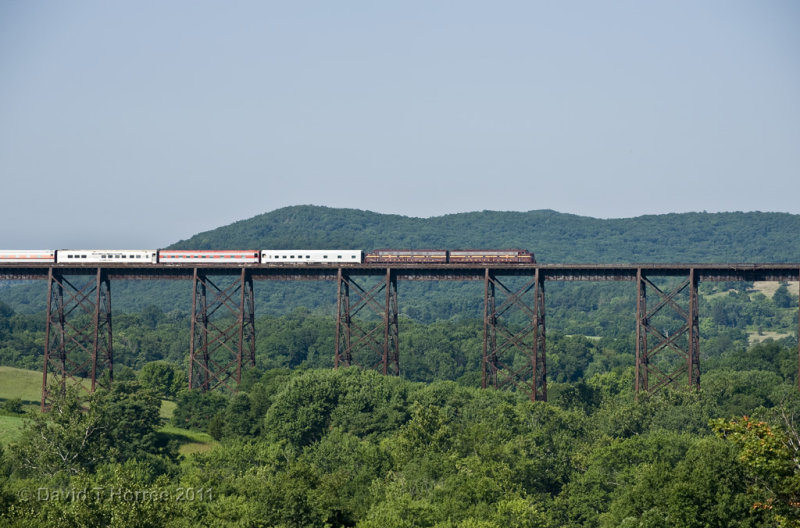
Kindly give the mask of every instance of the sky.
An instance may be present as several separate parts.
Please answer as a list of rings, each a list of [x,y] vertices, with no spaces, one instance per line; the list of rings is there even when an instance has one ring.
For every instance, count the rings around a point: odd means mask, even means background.
[[[285,206],[312,204],[425,217],[468,211],[549,209],[604,219],[692,211],[776,211],[800,214],[800,3],[793,0],[547,1],[302,1],[40,1],[0,1],[0,249],[159,248],[197,233]]]

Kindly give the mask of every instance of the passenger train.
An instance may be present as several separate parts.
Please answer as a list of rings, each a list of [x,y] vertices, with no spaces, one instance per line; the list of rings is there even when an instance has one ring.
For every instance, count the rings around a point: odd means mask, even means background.
[[[534,255],[527,250],[515,249],[472,249],[468,250],[410,249],[380,249],[367,252],[360,250],[321,250],[299,249],[290,250],[278,249],[250,250],[180,250],[61,249],[57,250],[0,250],[0,264],[54,263],[59,264],[84,264],[107,263],[134,264],[201,264],[242,263],[267,265],[289,263],[327,264],[396,263],[454,264],[461,263],[535,263]]]

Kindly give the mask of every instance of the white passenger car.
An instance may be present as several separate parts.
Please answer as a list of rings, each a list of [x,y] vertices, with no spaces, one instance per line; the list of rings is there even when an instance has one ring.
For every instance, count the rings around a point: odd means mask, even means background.
[[[296,249],[292,250],[262,250],[261,255],[261,264],[290,263],[334,263],[338,264],[345,263],[362,263],[363,251],[359,250],[323,250]]]
[[[56,260],[60,264],[77,264],[100,263],[120,263],[153,264],[157,263],[157,250],[121,250],[115,249],[111,250],[95,249],[78,250],[74,249],[65,249],[63,250],[58,250]]]
[[[13,263],[17,264],[38,263],[55,263],[55,250],[0,250],[0,263]]]

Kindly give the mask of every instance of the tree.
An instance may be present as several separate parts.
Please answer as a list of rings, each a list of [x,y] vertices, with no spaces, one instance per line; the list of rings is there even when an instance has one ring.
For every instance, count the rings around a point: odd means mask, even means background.
[[[13,398],[6,400],[3,404],[3,409],[8,412],[14,414],[21,414],[23,411],[22,404],[22,400],[19,398]]]
[[[752,489],[761,496],[761,500],[752,503],[752,509],[764,511],[778,526],[800,526],[800,461],[797,456],[800,449],[800,432],[794,428],[794,417],[784,414],[786,428],[776,427],[764,421],[752,419],[746,416],[737,420],[713,420],[712,425],[714,430],[719,437],[727,440],[739,448],[739,460],[746,467]]]
[[[55,397],[48,412],[34,414],[23,430],[22,436],[18,443],[12,446],[13,458],[24,473],[45,476],[60,474],[73,475],[85,470],[93,470],[99,463],[107,461],[123,461],[166,452],[161,444],[156,429],[160,423],[159,413],[160,401],[155,395],[143,390],[137,382],[116,382],[110,390],[101,389],[88,398],[81,397],[76,389],[70,388],[64,393],[56,388],[50,392]]]
[[[164,398],[173,398],[180,389],[186,380],[185,375],[173,364],[167,361],[155,361],[145,364],[139,373],[138,378],[143,387],[152,391]]]
[[[255,432],[257,425],[251,411],[251,401],[248,394],[240,393],[233,396],[229,402],[225,414],[225,425],[223,431],[224,436],[250,436]]]
[[[140,316],[143,323],[151,329],[155,329],[158,325],[165,317],[163,312],[160,308],[156,306],[151,304],[144,307],[141,312]]]
[[[143,389],[139,382],[115,382],[109,390],[101,389],[92,395],[90,413],[97,416],[102,426],[101,441],[110,458],[115,461],[125,461],[131,459],[143,458],[148,455],[165,453],[157,429],[160,425],[160,411],[161,401],[153,392]]]
[[[25,424],[20,440],[11,447],[12,458],[23,473],[51,477],[58,474],[76,474],[85,469],[90,469],[109,457],[104,449],[98,449],[105,425],[96,413],[84,412],[83,407],[85,400],[79,396],[75,389],[69,387],[65,394],[55,388],[50,392],[54,396],[49,412],[45,414],[33,414],[31,420]]]
[[[772,299],[775,305],[780,308],[791,308],[797,306],[797,302],[795,298],[791,295],[786,284],[781,284],[778,288],[773,295]]]
[[[186,390],[178,393],[177,400],[177,405],[173,413],[172,422],[178,427],[205,431],[213,417],[223,412],[227,405],[227,401],[226,397],[216,392],[204,392],[197,390]]]

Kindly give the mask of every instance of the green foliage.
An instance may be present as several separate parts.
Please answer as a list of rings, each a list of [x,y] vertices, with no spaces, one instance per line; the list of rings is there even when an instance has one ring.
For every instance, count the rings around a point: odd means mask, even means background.
[[[779,308],[789,308],[796,307],[798,304],[797,297],[790,293],[786,284],[785,283],[780,285],[773,295],[772,299],[775,305]]]
[[[709,526],[752,526],[758,517],[751,515],[751,505],[744,481],[742,469],[736,461],[734,450],[713,438],[692,440],[682,458],[673,464],[668,461],[640,464],[631,478],[630,484],[617,496],[613,498],[606,515],[600,517],[600,527],[635,526],[646,526],[698,528]]]
[[[276,396],[264,419],[264,432],[269,438],[284,439],[299,447],[317,442],[330,427],[338,427],[359,436],[380,437],[385,430],[395,428],[407,419],[404,409],[405,395],[401,381],[372,372],[351,368],[342,370],[313,371],[290,380],[283,392]]]
[[[173,414],[172,423],[178,427],[197,430],[206,430],[211,420],[218,414],[224,410],[227,404],[227,398],[218,392],[205,392],[198,390],[184,390],[177,394],[177,404]]]
[[[794,427],[794,420],[788,418],[785,409],[781,414],[785,419],[785,428],[773,426],[764,421],[754,420],[746,416],[738,420],[714,420],[712,426],[717,435],[738,448],[738,459],[745,469],[751,488],[757,498],[752,505],[753,510],[759,511],[778,526],[800,526],[800,466],[797,459],[797,451],[800,446],[800,435]]]
[[[187,383],[186,375],[173,364],[165,361],[155,361],[147,363],[143,366],[138,375],[138,379],[142,386],[147,389],[164,398],[174,398],[178,391],[182,389]]]
[[[14,414],[21,414],[23,410],[23,404],[22,399],[18,398],[13,398],[6,400],[3,404],[3,410],[9,413]]]
[[[7,458],[0,453],[0,525],[126,525],[510,527],[713,526],[793,526],[800,482],[792,448],[800,444],[795,430],[749,419],[711,420],[717,437],[706,424],[720,412],[746,403],[736,398],[737,391],[751,392],[761,382],[774,384],[772,392],[753,401],[770,417],[791,425],[800,400],[770,372],[744,373],[733,393],[669,391],[635,400],[629,392],[629,374],[603,373],[584,382],[554,384],[552,403],[534,402],[512,392],[469,388],[447,380],[423,384],[356,369],[292,371],[273,370],[251,376],[244,391],[228,396],[197,391],[178,394],[177,422],[213,432],[222,442],[204,453],[192,455],[179,466],[170,463],[170,452],[149,425],[156,421],[158,397],[130,382],[96,394],[86,403],[71,395],[49,414],[38,416]],[[212,490],[201,502],[163,504],[144,498],[120,505],[118,501],[94,498],[77,501],[21,501],[23,489],[80,489],[84,486],[171,493],[180,488]],[[72,463],[66,464],[53,445],[71,448]],[[43,436],[59,442],[35,444],[34,438]],[[75,448],[78,438],[89,439],[83,449]],[[2,459],[14,462],[4,472]],[[38,466],[28,463],[36,452]]]
[[[42,526],[55,526],[73,528],[82,528],[88,526],[104,526],[121,528],[133,526],[151,528],[180,525],[175,522],[188,514],[188,503],[177,499],[181,496],[177,486],[172,485],[166,476],[160,476],[153,479],[148,468],[139,462],[131,461],[122,464],[108,464],[99,467],[96,473],[90,474],[82,473],[61,481],[19,481],[15,490],[22,499],[16,501],[0,512],[0,521],[4,520],[11,526],[37,527]]]
[[[104,446],[103,437],[104,425],[99,414],[83,411],[84,400],[72,389],[63,394],[54,386],[51,392],[53,396],[50,411],[46,414],[34,414],[24,428],[21,440],[10,448],[18,469],[21,473],[50,477],[59,474],[77,474],[83,470],[92,468],[106,459],[106,455],[102,449],[94,448]]]
[[[55,386],[51,391],[53,398],[49,411],[43,414],[35,413],[25,426],[20,440],[11,447],[17,469],[20,473],[52,478],[56,475],[75,475],[87,470],[92,470],[104,462],[122,462],[132,459],[146,459],[154,456],[171,454],[168,448],[162,444],[156,430],[160,422],[159,415],[160,400],[133,382],[115,383],[111,390],[99,390],[88,399],[83,398],[72,388],[63,393]]]
[[[90,412],[97,416],[103,427],[102,440],[105,444],[103,449],[110,460],[122,462],[132,459],[143,459],[153,455],[174,456],[174,452],[164,443],[164,439],[158,434],[157,429],[161,422],[160,415],[161,400],[152,392],[144,389],[136,382],[115,382],[109,390],[102,389],[95,392],[90,401]]]

